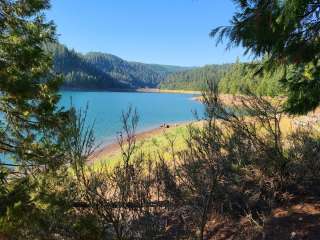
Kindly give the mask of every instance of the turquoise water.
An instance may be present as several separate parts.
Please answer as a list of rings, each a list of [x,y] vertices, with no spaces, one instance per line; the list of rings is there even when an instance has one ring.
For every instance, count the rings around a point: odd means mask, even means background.
[[[88,114],[87,119],[89,124],[95,121],[94,131],[97,141],[107,143],[115,140],[117,134],[121,129],[121,123],[120,119],[122,111],[126,111],[130,105],[137,109],[139,116],[138,131],[146,130],[157,127],[164,123],[169,124],[195,120],[194,111],[201,115],[203,111],[203,106],[198,102],[192,100],[193,95],[187,94],[146,93],[124,92],[88,92],[62,91],[61,106],[69,107],[71,103],[78,109],[85,109],[88,104]]]

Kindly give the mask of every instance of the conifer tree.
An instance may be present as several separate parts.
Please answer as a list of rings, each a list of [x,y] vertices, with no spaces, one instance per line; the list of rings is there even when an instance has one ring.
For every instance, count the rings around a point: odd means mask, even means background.
[[[45,174],[54,173],[65,164],[66,159],[65,155],[64,142],[66,138],[68,122],[71,113],[57,107],[59,96],[58,91],[63,79],[52,72],[52,58],[44,48],[45,44],[55,42],[55,27],[53,23],[45,20],[44,11],[49,8],[49,0],[0,0],[0,150],[1,154],[0,165],[0,232],[14,230],[16,225],[16,232],[29,222],[36,219],[29,216],[37,212],[34,203],[37,191],[43,182],[41,180]],[[23,218],[28,219],[23,222]]]
[[[320,101],[320,67],[319,63],[320,55],[320,43],[319,39],[320,25],[320,0],[234,0],[238,7],[238,12],[235,13],[231,22],[231,26],[223,27],[218,27],[211,32],[211,36],[217,37],[217,43],[222,42],[225,38],[229,39],[228,47],[237,46],[243,46],[247,52],[259,57],[267,56],[270,60],[265,62],[264,67],[269,70],[273,70],[279,68],[285,68],[282,82],[287,90],[288,98],[286,110],[292,113],[305,113],[317,107]]]

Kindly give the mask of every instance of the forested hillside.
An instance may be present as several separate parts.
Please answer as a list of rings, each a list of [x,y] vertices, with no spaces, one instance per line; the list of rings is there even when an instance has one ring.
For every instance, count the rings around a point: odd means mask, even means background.
[[[53,53],[54,57],[54,69],[55,71],[64,75],[64,81],[63,88],[72,89],[102,89],[115,88],[126,87],[126,85],[118,81],[109,74],[101,70],[89,62],[81,55],[74,51],[69,49],[62,45],[54,44],[50,44],[52,45],[47,45],[47,49]]]
[[[84,55],[59,44],[46,45],[47,50],[52,52],[54,57],[54,68],[56,72],[61,73],[65,76],[65,81],[63,87],[69,89],[98,89],[102,90],[128,88],[126,89],[145,88],[156,88],[169,74],[185,70],[191,68],[184,67],[164,65],[139,63],[126,61],[116,56],[110,54],[95,52],[88,53]]]
[[[186,67],[170,65],[154,64],[145,64],[148,68],[152,69],[152,70],[161,74],[165,74],[166,75],[179,72],[190,70],[195,68],[197,67]]]
[[[255,75],[256,70],[252,64],[237,62],[233,64],[209,65],[202,67],[184,67],[155,64],[148,64],[126,61],[116,56],[110,54],[95,52],[88,53],[84,55],[59,44],[51,44],[46,48],[54,54],[54,68],[56,72],[61,73],[66,77],[62,88],[69,89],[94,90],[123,89],[150,88],[156,88],[182,90],[203,90],[206,86],[207,80],[218,82],[221,92],[234,94],[239,93],[244,93],[249,90],[257,94],[262,95],[274,96],[280,94],[282,91],[279,81],[282,75],[280,71],[269,73],[265,72],[261,75]]]
[[[257,74],[257,68],[255,68],[253,64],[245,63],[240,63],[238,60],[235,64],[213,65],[208,65],[203,67],[168,75],[165,81],[160,84],[161,89],[197,90],[203,90],[206,86],[206,81],[214,81],[219,83],[219,88],[222,93],[232,93],[232,94],[252,92],[259,95],[275,96],[281,94],[283,90],[279,81],[282,77],[282,73],[280,70],[269,73],[265,71],[263,74]]]
[[[139,63],[132,63],[124,60],[114,55],[95,52],[87,54],[83,56],[85,60],[89,63],[93,65],[100,70],[111,75],[115,79],[120,82],[125,84],[129,87],[133,88],[144,87],[156,87],[159,83],[165,77],[165,73],[163,74],[155,71],[150,68],[145,64]]]
[[[164,89],[195,90],[203,90],[208,80],[213,81],[219,81],[231,66],[230,64],[226,64],[222,65],[209,65],[199,68],[197,68],[181,72],[175,73],[168,75],[166,79],[161,83],[160,87]]]
[[[258,95],[269,96],[276,96],[280,94],[284,91],[280,83],[280,79],[283,77],[283,73],[279,70],[272,72],[263,71],[263,74],[257,74],[257,68],[252,64],[236,62],[228,70],[221,78],[219,84],[219,88],[222,93],[228,93],[235,94],[239,93],[241,94],[245,94],[249,91]]]

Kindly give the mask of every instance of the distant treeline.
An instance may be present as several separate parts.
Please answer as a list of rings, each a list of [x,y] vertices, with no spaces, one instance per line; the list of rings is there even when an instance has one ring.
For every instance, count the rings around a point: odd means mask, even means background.
[[[205,88],[207,80],[214,81],[219,81],[223,76],[231,67],[233,65],[227,64],[222,65],[210,65],[181,72],[179,72],[168,75],[166,79],[160,85],[161,88],[166,89],[193,90],[202,90]]]
[[[228,93],[235,94],[240,93],[245,94],[249,91],[259,95],[275,96],[281,94],[283,90],[280,83],[280,80],[283,74],[281,71],[273,72],[265,72],[259,73],[257,64],[235,62],[234,64],[212,65],[208,65],[203,67],[181,72],[175,73],[167,76],[166,80],[159,85],[163,89],[197,90],[204,90],[206,87],[207,81],[213,81],[219,83],[219,90],[223,93]]]

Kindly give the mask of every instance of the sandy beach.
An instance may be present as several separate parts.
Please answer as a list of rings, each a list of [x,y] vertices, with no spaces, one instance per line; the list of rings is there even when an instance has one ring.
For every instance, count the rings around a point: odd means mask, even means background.
[[[169,124],[169,128],[163,127],[159,127],[151,129],[146,131],[138,132],[136,135],[136,141],[140,141],[153,137],[163,134],[166,130],[175,128],[189,124],[191,122],[185,122],[181,123]],[[107,144],[95,151],[89,159],[89,163],[91,163],[98,159],[105,156],[109,156],[115,154],[116,154],[120,151],[120,147],[116,139],[114,142],[110,143]]]

